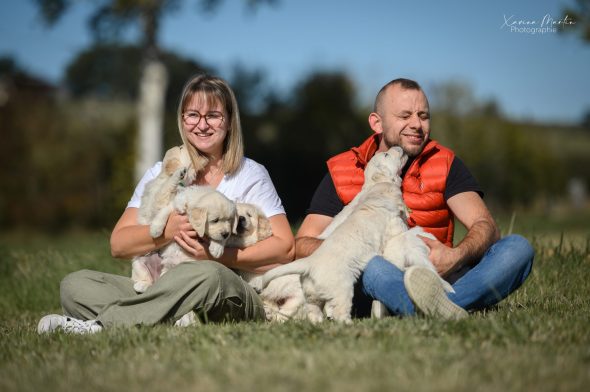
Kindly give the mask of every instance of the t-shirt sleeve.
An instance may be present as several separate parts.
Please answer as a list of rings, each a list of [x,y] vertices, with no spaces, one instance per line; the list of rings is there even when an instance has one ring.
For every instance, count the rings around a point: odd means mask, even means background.
[[[345,206],[338,196],[332,179],[329,173],[326,174],[316,189],[311,201],[310,206],[307,210],[307,214],[318,214],[333,217],[339,213]]]
[[[242,190],[242,195],[237,197],[235,201],[254,204],[262,209],[266,216],[269,217],[280,214],[285,214],[285,210],[268,172],[262,165],[258,165],[255,169],[247,173],[242,174],[248,176],[246,188]]]
[[[444,195],[445,201],[457,194],[472,191],[478,193],[483,198],[485,194],[475,178],[461,159],[455,156],[452,163],[447,180],[446,187]]]
[[[146,184],[159,175],[161,170],[162,162],[157,162],[156,164],[146,171],[141,179],[137,185],[132,196],[127,205],[127,208],[139,208],[141,204],[141,199],[145,189]]]

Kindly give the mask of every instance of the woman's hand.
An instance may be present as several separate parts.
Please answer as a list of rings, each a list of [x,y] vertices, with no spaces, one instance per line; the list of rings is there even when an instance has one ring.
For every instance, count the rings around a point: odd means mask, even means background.
[[[205,239],[199,238],[194,230],[188,231],[180,231],[180,233],[174,237],[174,240],[190,255],[197,260],[214,260],[213,255],[212,257],[208,250],[209,245],[209,241]]]
[[[191,237],[196,237],[196,232],[193,228],[189,221],[187,216],[183,214],[180,214],[175,211],[173,211],[169,216],[165,229],[164,233],[164,237],[169,240],[175,240],[183,232],[187,233]]]

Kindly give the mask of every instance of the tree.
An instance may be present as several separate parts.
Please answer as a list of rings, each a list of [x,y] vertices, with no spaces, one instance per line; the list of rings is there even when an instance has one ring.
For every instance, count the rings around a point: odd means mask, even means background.
[[[590,0],[576,0],[576,6],[573,8],[568,7],[563,10],[561,21],[565,21],[560,26],[559,32],[574,32],[580,35],[583,40],[590,43]]]
[[[139,133],[138,142],[138,153],[136,160],[135,176],[137,180],[151,164],[162,157],[162,130],[164,109],[165,93],[168,83],[168,74],[166,68],[161,60],[157,40],[160,28],[159,22],[164,15],[179,10],[182,0],[105,0],[99,2],[95,11],[90,18],[90,27],[96,41],[100,42],[109,41],[117,41],[123,29],[131,25],[139,25],[141,33],[141,44],[143,55],[143,62],[139,85],[138,114]],[[44,20],[50,26],[54,25],[76,0],[33,0],[38,6]],[[198,0],[204,12],[212,12],[221,4],[222,0]],[[247,5],[252,9],[262,3],[274,4],[279,0],[245,0]]]

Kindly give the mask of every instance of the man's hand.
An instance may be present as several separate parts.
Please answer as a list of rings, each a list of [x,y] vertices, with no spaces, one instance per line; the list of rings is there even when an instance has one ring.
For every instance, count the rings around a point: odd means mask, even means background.
[[[436,239],[431,239],[423,236],[419,236],[430,249],[429,258],[435,267],[438,273],[443,277],[447,276],[457,268],[460,260],[460,255],[457,249],[448,247]]]
[[[448,199],[447,203],[455,216],[467,229],[467,233],[460,243],[451,248],[438,241],[422,237],[422,239],[430,249],[429,258],[441,276],[445,277],[466,264],[476,263],[493,243],[499,239],[499,232],[492,217],[480,196],[474,192],[463,192]]]
[[[313,253],[321,244],[324,241],[317,238],[332,221],[334,218],[316,214],[308,214],[304,220],[299,229],[295,239],[295,247],[296,259],[306,257]]]

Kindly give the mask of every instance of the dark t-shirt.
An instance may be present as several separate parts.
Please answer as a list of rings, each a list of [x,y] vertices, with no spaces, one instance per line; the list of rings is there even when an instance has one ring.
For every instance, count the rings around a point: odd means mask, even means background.
[[[307,214],[316,214],[334,217],[343,209],[344,205],[338,196],[332,178],[328,172],[322,180],[316,190],[312,198],[310,206],[307,211]],[[477,192],[483,199],[483,192],[481,188],[461,159],[455,156],[452,163],[447,180],[444,195],[445,201],[457,194],[470,191]],[[402,172],[402,177],[404,176],[411,163],[409,159]]]

